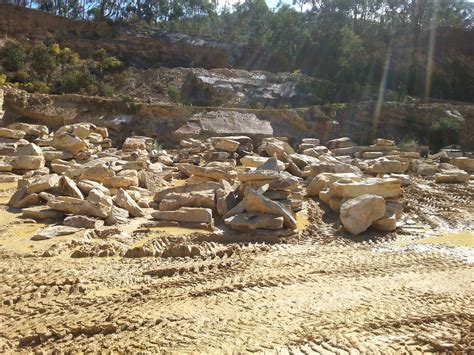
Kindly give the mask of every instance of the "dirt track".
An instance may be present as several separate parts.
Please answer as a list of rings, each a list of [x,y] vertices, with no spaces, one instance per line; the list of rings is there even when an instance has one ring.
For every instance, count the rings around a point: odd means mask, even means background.
[[[71,258],[69,248],[77,248],[63,240],[66,250],[52,257],[42,257],[36,252],[9,249],[7,228],[2,226],[0,273],[2,303],[0,314],[0,352],[22,352],[62,350],[100,350],[164,352],[231,352],[244,351],[345,353],[350,352],[378,352],[382,353],[460,351],[465,353],[474,350],[474,266],[467,262],[473,255],[472,234],[467,235],[469,247],[450,247],[419,243],[430,230],[427,224],[439,222],[458,228],[471,224],[473,187],[440,187],[443,198],[408,188],[406,195],[408,205],[422,223],[385,236],[370,234],[357,239],[350,239],[337,229],[337,218],[322,209],[316,201],[308,201],[310,224],[299,236],[283,244],[235,243],[210,243],[210,235],[156,236],[169,242],[199,245],[209,251],[198,258],[133,258],[113,257]]]

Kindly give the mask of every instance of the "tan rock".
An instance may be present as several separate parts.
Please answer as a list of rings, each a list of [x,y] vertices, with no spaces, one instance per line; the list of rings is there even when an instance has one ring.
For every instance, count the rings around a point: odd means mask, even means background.
[[[93,229],[98,228],[104,225],[104,221],[103,220],[90,217],[86,216],[69,216],[64,219],[63,223],[65,226],[77,228],[82,228]]]
[[[174,221],[192,223],[199,223],[212,224],[212,210],[207,208],[199,208],[183,207],[174,211],[159,211],[152,213],[152,217],[157,220],[168,221]]]
[[[43,154],[42,149],[34,143],[30,143],[28,144],[20,147],[16,150],[15,155],[18,156],[25,156],[23,155],[32,156],[42,156]]]
[[[283,228],[283,224],[284,220],[283,217],[269,214],[243,213],[225,219],[225,223],[234,229],[241,231],[246,231],[260,229],[279,229]]]
[[[220,182],[211,181],[209,182],[203,182],[196,184],[192,184],[180,186],[177,186],[169,188],[165,188],[157,192],[154,197],[154,201],[159,203],[166,196],[171,193],[187,193],[195,191],[200,191],[211,190],[215,191],[216,189],[223,188],[224,185]]]
[[[40,176],[39,177],[33,180],[30,184],[27,189],[27,193],[29,194],[43,192],[41,191],[46,191],[57,186],[60,178],[57,174],[50,174],[46,175]]]
[[[15,139],[16,140],[21,139],[25,136],[25,132],[20,130],[6,128],[4,127],[0,127],[0,137],[3,138]]]
[[[396,222],[397,224],[397,219],[395,213],[388,214],[388,212],[385,217],[379,219],[374,221],[371,226],[375,229],[380,231],[389,232],[396,230],[397,227]]]
[[[409,167],[409,163],[395,160],[383,159],[385,160],[380,160],[376,161],[373,165],[368,168],[366,172],[376,174],[383,173],[397,173],[401,174],[405,172]]]
[[[213,137],[212,136],[211,141],[215,148],[229,152],[236,152],[240,144],[239,142],[234,140],[223,137]]]
[[[81,191],[73,180],[66,176],[62,176],[59,180],[58,186],[60,191],[62,195],[64,195],[81,199],[85,199]]]
[[[293,212],[289,208],[282,204],[271,200],[262,195],[257,194],[255,191],[251,191],[245,196],[244,200],[245,208],[247,212],[260,213],[282,216],[284,220],[284,226],[294,229],[296,228],[296,219]]]
[[[361,195],[361,196],[345,201],[340,208],[340,218],[343,225],[346,230],[355,235],[362,233],[370,227],[373,222],[385,216],[386,210],[384,198],[374,195]]]
[[[345,179],[340,179],[332,184],[331,191],[332,196],[340,198],[352,198],[368,194],[380,196],[386,198],[398,197],[402,195],[401,183],[400,180],[391,178],[383,179],[372,178],[362,181],[357,181]]]
[[[176,210],[182,207],[197,207],[210,208],[212,209],[216,207],[215,194],[214,190],[205,190],[203,191],[198,191],[186,193],[171,193],[167,194],[165,198],[162,199],[159,205],[159,209],[163,211],[169,211]]]
[[[25,135],[31,136],[38,137],[38,138],[43,136],[49,134],[49,130],[47,126],[43,125],[30,124],[26,123],[19,122],[17,123],[13,123],[9,125],[8,126],[9,129],[18,130],[25,132]]]
[[[458,168],[467,172],[472,173],[474,172],[474,159],[472,158],[463,157],[459,157],[457,158],[451,159],[451,164]]]
[[[109,178],[115,176],[115,174],[113,170],[106,166],[102,164],[98,164],[97,166],[93,166],[88,168],[85,168],[80,175],[80,180],[89,180],[96,181],[102,183],[103,183]]]
[[[435,181],[438,183],[464,183],[468,182],[470,178],[469,174],[462,170],[453,170],[451,171],[444,171],[440,173],[435,174]]]
[[[75,155],[80,152],[87,150],[88,146],[86,141],[83,139],[70,133],[62,132],[57,131],[54,135],[52,143],[52,146],[58,150],[62,150],[67,151]]]
[[[24,155],[26,156],[17,156],[12,160],[11,165],[13,170],[38,170],[44,168],[45,164],[45,160],[43,156],[30,156]]]
[[[138,186],[139,184],[138,177],[136,176],[111,176],[113,177],[109,177],[104,180],[104,185],[105,185],[110,188],[128,188],[132,186]]]
[[[134,217],[141,217],[145,216],[145,212],[144,212],[127,192],[121,188],[120,188],[117,193],[117,194],[114,199],[115,203],[120,207],[128,211],[129,211],[130,215]]]
[[[57,219],[61,219],[64,218],[64,214],[61,212],[54,209],[52,209],[46,206],[38,206],[34,207],[22,208],[22,216],[25,218],[31,218],[37,220]]]
[[[93,189],[97,189],[99,190],[106,195],[110,196],[111,195],[110,190],[105,187],[101,184],[95,181],[89,180],[81,180],[83,181],[79,181],[77,185],[80,190],[85,194],[88,195],[91,190]]]
[[[334,149],[351,147],[354,145],[349,137],[341,137],[343,138],[334,139],[330,141],[329,141],[327,145],[329,149],[333,150]]]

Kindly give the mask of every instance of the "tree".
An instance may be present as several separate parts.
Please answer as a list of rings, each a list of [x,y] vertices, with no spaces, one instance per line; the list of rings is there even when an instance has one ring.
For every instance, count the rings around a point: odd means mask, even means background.
[[[57,64],[54,56],[51,52],[49,48],[47,48],[42,42],[33,48],[31,54],[31,66],[39,76],[43,78],[45,77],[49,77],[50,73],[53,71]]]
[[[8,40],[0,51],[0,59],[3,67],[8,71],[17,71],[23,68],[25,64],[27,56],[25,50],[25,49],[21,43],[15,40]]]

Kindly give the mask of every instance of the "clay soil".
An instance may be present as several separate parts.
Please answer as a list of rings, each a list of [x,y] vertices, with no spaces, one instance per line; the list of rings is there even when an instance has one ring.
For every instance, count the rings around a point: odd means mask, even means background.
[[[0,296],[0,351],[10,353],[50,352],[54,350],[77,352],[106,350],[116,352],[232,353],[236,352],[331,353],[474,352],[474,251],[472,230],[474,191],[473,185],[436,185],[425,180],[416,180],[412,186],[405,189],[406,209],[405,224],[393,233],[369,232],[354,239],[341,231],[336,216],[315,199],[304,202],[308,223],[303,223],[297,236],[275,243],[265,243],[194,231],[166,230],[130,230],[127,236],[112,233],[92,240],[83,235],[66,236],[51,240],[34,242],[28,239],[41,225],[23,221],[13,212],[0,209]],[[118,257],[120,248],[158,242],[167,244],[196,245],[207,252],[196,258]],[[5,203],[13,187],[5,187],[0,193],[0,203]],[[85,251],[78,257],[71,257],[76,250]]]

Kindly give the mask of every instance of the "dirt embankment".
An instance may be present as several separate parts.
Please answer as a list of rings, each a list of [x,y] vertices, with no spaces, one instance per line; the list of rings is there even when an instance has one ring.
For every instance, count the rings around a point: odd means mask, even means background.
[[[291,139],[313,136],[326,141],[335,137],[348,136],[360,144],[366,144],[376,137],[383,137],[401,140],[409,133],[422,144],[427,144],[428,132],[432,124],[443,118],[459,120],[461,127],[460,143],[465,150],[474,150],[474,137],[470,134],[474,129],[474,105],[383,103],[379,116],[375,116],[375,103],[339,104],[316,106],[298,109],[254,109],[214,107],[204,107],[163,104],[151,104],[136,102],[128,102],[121,99],[104,98],[76,95],[59,95],[31,94],[17,90],[5,89],[4,98],[5,121],[20,119],[48,125],[54,128],[75,122],[87,121],[106,126],[110,129],[115,137],[120,138],[125,134],[129,135],[131,129],[137,134],[150,135],[165,143],[175,143],[181,138],[173,133],[198,113],[223,111],[255,115],[258,120],[270,122],[274,136],[285,136]],[[246,134],[243,130],[234,134]]]

